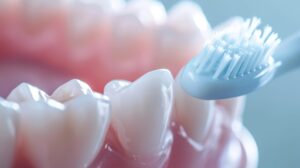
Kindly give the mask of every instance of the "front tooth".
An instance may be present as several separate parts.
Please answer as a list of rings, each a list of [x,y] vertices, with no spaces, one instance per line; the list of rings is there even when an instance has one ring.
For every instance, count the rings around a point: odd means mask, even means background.
[[[125,8],[125,13],[128,12],[128,14],[132,14],[140,20],[140,22],[147,24],[156,25],[160,25],[165,22],[166,16],[166,11],[163,4],[160,2],[155,0],[147,1],[134,0],[129,2],[126,9]]]
[[[210,25],[207,20],[201,8],[195,3],[187,1],[182,1],[184,2],[179,3],[172,9],[171,10],[168,19],[168,23],[172,28],[174,30],[181,33],[197,35],[199,34],[205,39],[209,36],[211,29]]]
[[[16,143],[17,123],[18,116],[17,116],[19,107],[17,104],[3,100],[4,99],[0,98],[0,167],[3,168],[7,168],[12,167],[12,163],[14,156]]]
[[[173,70],[183,66],[186,62],[198,53],[210,35],[211,31],[210,25],[207,20],[203,12],[199,6],[196,3],[185,1],[179,3],[171,9],[166,24],[160,29],[157,44],[158,52],[156,60],[156,64],[160,67],[165,67],[166,65]],[[172,62],[168,61],[172,58]]]
[[[45,16],[50,14],[50,13],[54,14],[53,13],[57,14],[57,10],[64,5],[66,5],[67,0],[28,0],[20,2],[22,3],[22,7],[23,13],[25,17],[26,21],[31,21],[29,22],[36,21],[41,21]]]
[[[83,95],[62,104],[53,100],[34,102],[26,102],[21,104],[21,126],[24,136],[24,140],[27,152],[27,155],[31,160],[35,167],[39,167],[76,168],[88,167],[99,151],[106,133],[109,121],[109,108],[108,98],[104,97],[101,98],[90,95]]]
[[[162,3],[154,0],[148,1],[133,0],[129,2],[122,12],[114,19],[112,27],[113,45],[113,56],[118,60],[128,60],[126,64],[132,64],[131,58],[136,57],[136,59],[141,59],[145,57],[145,54],[149,54],[151,51],[151,46],[150,44],[153,37],[154,30],[156,26],[160,25],[165,22],[166,16],[166,11]],[[126,65],[127,69],[133,66]],[[124,61],[123,64],[119,66],[124,66]],[[141,62],[138,63],[141,64]]]
[[[243,26],[244,22],[244,19],[241,17],[235,16],[237,17],[233,17],[218,25],[214,28],[214,31],[216,35],[221,34],[224,32],[239,30],[240,30],[240,27]]]
[[[13,89],[9,95],[8,94],[7,100],[17,102],[19,103],[27,101],[34,101],[45,100],[45,102],[48,98],[48,95],[44,92],[36,87],[26,83],[21,83],[21,84],[17,86],[14,90]]]
[[[123,7],[125,3],[123,0],[108,0],[110,1],[104,0],[101,1],[97,0],[91,0],[87,1],[83,0],[75,0],[75,1],[71,3],[71,10],[69,22],[70,32],[72,33],[71,37],[77,37],[81,38],[79,40],[90,35],[95,35],[100,28],[110,23],[107,23],[107,19],[109,19],[110,15],[112,15],[115,13],[119,12]]]
[[[51,96],[51,98],[52,98],[58,101],[63,102],[67,101],[73,98],[83,95],[93,94],[93,92],[88,84],[76,79],[73,79],[62,85],[55,90]]]
[[[242,115],[244,110],[246,98],[243,96],[241,96],[239,97],[227,99],[219,100],[216,102],[220,107],[224,109],[225,110],[222,110],[226,112],[230,119],[235,120],[241,121],[240,120],[242,119]]]
[[[166,136],[167,136],[171,110],[172,110],[173,98],[173,78],[169,71],[165,70],[158,70],[148,73],[136,81],[132,83],[125,81],[112,81],[105,86],[104,93],[109,96],[112,106],[112,124],[121,143],[121,144],[128,154],[133,155],[141,156],[157,154],[158,152],[162,150]]]
[[[199,147],[200,150],[202,146],[206,137],[210,126],[212,121],[214,108],[214,101],[210,101],[202,100],[195,98],[187,94],[181,87],[179,83],[178,79],[177,79],[174,85],[175,91],[175,110],[176,120],[182,127],[188,137],[184,137],[191,142],[197,142],[195,143],[191,143],[191,145],[197,145],[193,147]]]

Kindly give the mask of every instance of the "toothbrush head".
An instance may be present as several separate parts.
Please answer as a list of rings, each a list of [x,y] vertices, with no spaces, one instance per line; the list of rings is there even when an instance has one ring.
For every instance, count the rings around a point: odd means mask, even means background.
[[[233,26],[228,26],[217,32],[212,36],[210,41],[206,44],[200,54],[192,59],[181,71],[179,75],[179,80],[183,89],[191,95],[198,98],[210,100],[211,99],[221,99],[239,96],[249,93],[264,85],[270,81],[273,77],[277,67],[281,64],[275,61],[272,56],[275,48],[277,47],[280,42],[277,34],[272,32],[272,28],[270,26],[266,26],[263,30],[258,29],[261,20],[255,17],[254,18],[240,21],[240,23]]]

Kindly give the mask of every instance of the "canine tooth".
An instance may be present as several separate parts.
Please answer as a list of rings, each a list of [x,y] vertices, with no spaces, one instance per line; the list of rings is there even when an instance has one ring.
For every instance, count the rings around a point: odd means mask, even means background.
[[[210,35],[211,30],[210,25],[207,20],[203,12],[199,6],[196,3],[184,1],[179,3],[171,9],[166,22],[164,26],[160,29],[158,37],[157,46],[158,55],[157,53],[156,63],[159,67],[157,68],[165,67],[167,64],[167,67],[172,69],[177,69],[177,67],[182,67],[184,63],[185,63],[198,53],[204,44],[204,43]],[[168,61],[172,58],[172,62]]]
[[[209,127],[212,121],[214,108],[214,101],[210,101],[202,100],[192,97],[185,92],[181,87],[177,79],[174,85],[175,103],[175,109],[176,121],[180,123],[187,135],[187,136],[191,138],[192,140],[200,145],[203,145],[204,140],[208,132]]]
[[[109,112],[110,108],[107,96],[105,97],[99,98],[92,95],[81,95],[62,104],[53,100],[34,102],[26,102],[21,104],[21,127],[24,134],[24,140],[27,151],[27,155],[32,161],[35,167],[40,167],[75,168],[89,167],[89,165],[98,153],[104,139],[108,126],[110,113]]]
[[[224,109],[224,111],[228,113],[229,117],[233,120],[241,120],[242,118],[242,113],[244,110],[246,98],[243,96],[240,97],[233,98],[221,100],[218,100],[216,103],[221,106],[220,107]]]
[[[134,82],[132,83],[125,81],[112,81],[105,86],[104,93],[109,96],[112,106],[112,124],[121,143],[121,144],[128,154],[140,156],[147,156],[155,154],[162,150],[164,144],[165,138],[168,134],[168,129],[173,102],[173,78],[170,72],[166,70],[157,70],[148,73]]]
[[[23,6],[24,14],[27,20],[38,20],[42,18],[41,16],[45,16],[46,15],[43,15],[52,10],[56,10],[61,6],[66,4],[67,0],[27,0],[21,2]]]
[[[8,95],[7,100],[17,102],[19,103],[29,101],[37,101],[42,100],[46,101],[48,99],[48,95],[44,92],[36,87],[26,83],[22,83],[19,85]]]
[[[127,6],[113,19],[111,32],[112,34],[112,43],[113,43],[111,51],[112,51],[110,59],[120,68],[127,72],[131,72],[136,71],[137,62],[143,68],[151,66],[152,60],[153,46],[152,44],[155,37],[155,29],[165,21],[166,17],[166,12],[164,7],[161,2],[152,0],[150,1],[145,1],[135,0],[129,2]],[[136,59],[135,63],[131,60]]]
[[[127,38],[133,38],[144,31],[154,26],[162,24],[165,21],[166,17],[166,11],[163,5],[158,1],[150,0],[152,1],[147,1],[133,0],[128,3],[128,4],[116,19],[114,23],[115,23],[114,28],[115,28],[114,33],[119,40],[123,39],[128,40]]]
[[[233,17],[222,23],[214,28],[214,32],[221,32],[222,35],[222,32],[234,31],[238,29],[238,27],[241,27],[243,25],[244,21],[245,20],[241,17],[236,17],[238,16],[234,17]]]
[[[69,24],[72,35],[72,37],[79,37],[83,38],[88,35],[88,33],[94,32],[100,29],[101,29],[100,23],[101,24],[107,24],[106,21],[109,17],[111,15],[121,10],[126,2],[120,0],[76,0],[71,4],[71,9],[70,20]]]
[[[168,24],[175,30],[179,32],[188,33],[193,33],[193,35],[197,35],[197,33],[200,33],[202,37],[206,38],[208,37],[211,30],[210,24],[208,22],[201,8],[195,3],[188,1],[184,1],[180,3],[179,3],[171,9],[168,19]]]
[[[163,23],[164,23],[165,20],[167,15],[166,12],[164,5],[159,1],[153,0],[147,1],[141,0],[143,1],[137,0],[133,0],[128,3],[127,8],[124,9],[124,15],[132,15],[138,19],[141,23],[155,25],[159,25]]]
[[[63,102],[67,101],[73,98],[83,95],[93,94],[93,92],[89,86],[89,85],[79,80],[75,79],[73,79],[62,85],[55,90],[51,96],[51,98],[52,98],[58,101]]]
[[[16,137],[17,131],[17,123],[18,117],[17,112],[19,108],[19,106],[15,103],[9,102],[1,98],[0,99],[0,167],[3,168],[7,168],[12,167],[12,163],[14,158],[15,148],[16,143],[17,139]]]

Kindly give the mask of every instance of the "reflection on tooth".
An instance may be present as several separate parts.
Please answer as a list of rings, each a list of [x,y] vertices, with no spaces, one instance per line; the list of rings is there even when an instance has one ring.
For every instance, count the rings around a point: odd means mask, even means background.
[[[187,135],[192,141],[190,142],[196,142],[199,146],[203,145],[203,143],[207,135],[209,127],[211,124],[213,116],[214,105],[214,101],[210,101],[202,100],[192,97],[185,92],[181,87],[177,79],[174,86],[175,90],[175,103],[176,119],[183,128]]]
[[[210,36],[211,30],[210,25],[200,7],[195,3],[186,1],[182,1],[172,8],[170,12],[167,20],[165,25],[161,27],[159,33],[156,44],[157,49],[156,65],[160,68],[166,66],[176,73],[178,72],[178,67],[182,67],[189,60],[194,56],[199,53],[208,37]],[[170,62],[170,58],[172,61]]]
[[[166,17],[166,11],[162,3],[158,1],[148,1],[132,0],[134,1],[130,1],[126,8],[125,7],[119,17],[116,18],[115,23],[116,25],[113,27],[116,29],[113,33],[119,37],[117,38],[124,39],[125,36],[127,41],[131,35],[132,36],[137,36],[138,33],[141,33],[147,29],[152,27],[158,25],[162,24],[165,21]],[[133,38],[135,37],[130,37]]]
[[[39,167],[76,168],[88,167],[99,151],[104,139],[108,127],[110,111],[108,99],[107,97],[93,97],[93,95],[83,95],[75,98],[62,104],[53,100],[34,102],[26,102],[21,104],[21,127],[24,134],[24,140],[26,147],[28,156],[32,161],[35,167]]]
[[[89,85],[79,80],[75,79],[72,80],[62,85],[55,90],[51,96],[51,98],[52,98],[58,101],[63,102],[67,101],[73,98],[83,95],[93,94],[93,92],[89,86]]]
[[[40,18],[40,16],[46,13],[42,13],[44,12],[49,12],[49,11],[59,7],[59,6],[64,4],[68,1],[66,0],[26,0],[21,2],[23,6],[24,14],[27,18],[25,19],[31,20],[35,20]]]
[[[211,30],[210,25],[207,20],[201,8],[195,3],[188,1],[184,1],[182,2],[177,4],[170,12],[168,20],[168,24],[175,30],[179,32],[184,33],[190,34],[193,33],[193,35],[197,35],[197,33],[200,33],[202,37],[206,39],[209,35]]]
[[[7,100],[17,102],[19,103],[27,101],[37,101],[42,100],[46,101],[48,99],[48,95],[44,92],[36,87],[26,83],[22,83],[19,85],[8,95]]]
[[[144,24],[145,25],[158,25],[163,24],[166,18],[166,11],[163,4],[159,1],[153,0],[149,1],[139,0],[133,0],[128,3],[127,8],[125,8],[124,14],[128,14],[133,15],[133,16],[138,18],[140,22]]]
[[[224,109],[223,111],[225,111],[229,117],[230,119],[235,120],[241,120],[242,118],[242,113],[244,110],[246,98],[243,96],[234,98],[219,100],[216,102],[220,107]]]
[[[167,133],[170,119],[170,115],[173,102],[173,78],[169,71],[165,70],[157,70],[148,73],[131,84],[125,81],[112,81],[105,86],[104,93],[109,96],[112,106],[112,124],[123,147],[128,154],[141,156],[157,154],[158,152],[162,150]]]
[[[79,37],[84,38],[84,36],[88,36],[87,34],[92,32],[92,31],[96,29],[99,31],[100,27],[99,24],[104,24],[106,23],[106,19],[108,19],[108,15],[112,15],[122,9],[125,3],[124,1],[120,0],[99,0],[75,0],[75,1],[71,3],[71,16],[69,20],[70,20],[70,28],[72,35],[72,37]]]
[[[233,17],[229,19],[223,23],[222,23],[219,25],[215,27],[214,31],[217,32],[221,33],[224,32],[231,31],[229,32],[239,29],[238,27],[241,27],[243,25],[244,21],[245,20],[241,17]]]
[[[90,0],[90,2],[95,2],[95,1],[99,4],[99,8],[100,6],[102,11],[103,10],[105,12],[118,12],[123,9],[126,3],[125,0],[108,0],[110,1],[106,0]],[[85,0],[85,2],[89,2],[87,1]]]
[[[13,161],[16,142],[17,122],[17,112],[19,108],[17,104],[10,102],[5,101],[4,99],[0,98],[0,167],[3,168],[7,168],[12,167],[12,161]]]

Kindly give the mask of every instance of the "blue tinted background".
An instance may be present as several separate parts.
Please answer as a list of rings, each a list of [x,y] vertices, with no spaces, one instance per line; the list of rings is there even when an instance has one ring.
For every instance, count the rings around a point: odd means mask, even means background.
[[[291,73],[281,78],[274,81],[265,87],[249,95],[244,118],[245,124],[255,137],[259,148],[260,156],[259,168],[293,168],[300,167],[300,106],[300,70]],[[242,0],[199,0],[198,2],[201,6],[212,26],[214,26],[233,16],[238,16],[248,17],[257,16],[262,18],[264,24],[270,24],[277,33],[283,38],[300,29],[300,0]],[[173,0],[164,0],[163,2],[169,7],[177,1]]]

